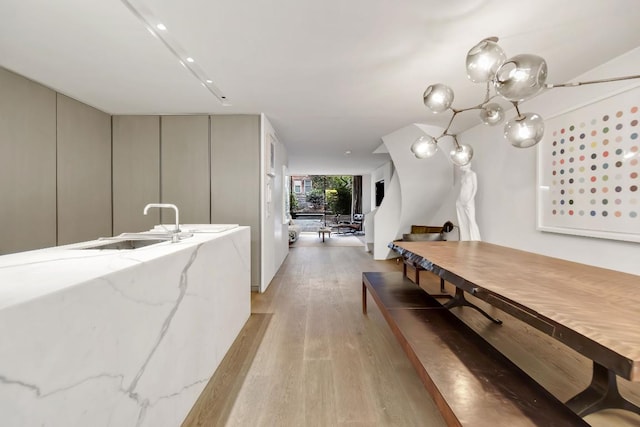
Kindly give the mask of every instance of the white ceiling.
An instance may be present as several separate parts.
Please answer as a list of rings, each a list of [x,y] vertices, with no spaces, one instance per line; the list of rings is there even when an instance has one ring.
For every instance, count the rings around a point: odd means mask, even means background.
[[[414,122],[445,125],[449,116],[434,116],[425,110],[420,96],[427,85],[438,82],[450,85],[456,93],[455,108],[477,104],[485,89],[466,80],[464,62],[467,50],[487,36],[497,36],[508,57],[521,53],[535,53],[547,59],[550,83],[565,81],[640,45],[640,2],[636,0],[404,0],[395,2],[388,0],[129,0],[135,8],[164,23],[180,54],[192,56],[198,66],[228,98],[229,106],[224,106],[205,88],[120,0],[0,0],[0,65],[111,114],[265,113],[275,127],[278,138],[287,146],[292,173],[365,174],[386,161],[385,154],[372,154],[385,135]],[[474,113],[456,122],[456,126],[469,126],[477,122]]]

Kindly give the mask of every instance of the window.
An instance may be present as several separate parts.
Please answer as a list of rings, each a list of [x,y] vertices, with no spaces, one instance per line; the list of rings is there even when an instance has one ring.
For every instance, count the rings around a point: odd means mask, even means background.
[[[302,189],[302,182],[298,180],[294,181],[294,193],[298,194],[301,193]]]
[[[310,180],[304,180],[304,193],[307,194],[311,192],[312,190],[312,181]]]

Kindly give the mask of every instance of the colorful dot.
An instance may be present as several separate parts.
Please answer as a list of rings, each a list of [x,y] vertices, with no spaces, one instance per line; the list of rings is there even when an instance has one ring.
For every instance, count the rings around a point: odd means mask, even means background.
[[[615,140],[615,142],[620,143],[622,141],[622,137],[621,136],[617,136]]]
[[[579,139],[584,139],[586,135],[584,134],[586,133],[581,133],[579,137],[581,138]]]
[[[622,202],[622,200],[620,199],[616,199],[615,202],[616,205],[620,205]]]
[[[621,192],[622,188],[623,187],[617,186],[615,188],[616,193],[617,192]]]
[[[596,212],[592,210],[590,213],[591,216],[596,216]]]
[[[617,124],[616,126],[616,130],[618,130],[622,129],[623,125],[621,124]]]
[[[615,211],[614,215],[619,218],[620,216],[621,218],[622,213],[619,211]]]
[[[572,210],[570,210],[568,211],[569,215],[574,215],[574,211]]]
[[[638,138],[638,134],[634,132],[634,134],[633,132],[630,136],[632,140],[634,140]]]
[[[608,193],[609,189],[608,187],[603,187],[602,190],[603,193]]]
[[[603,199],[602,202],[603,205],[607,205],[608,203],[608,199]]]
[[[565,129],[563,127],[560,131],[561,134],[564,134],[565,133]]]
[[[609,128],[607,127],[606,127],[602,129],[603,133],[607,133],[609,132]]]
[[[636,179],[638,177],[638,173],[636,172],[632,172],[630,175],[630,176],[632,179]]]
[[[570,131],[573,131],[575,128],[574,124],[573,126],[572,124],[569,128]]]
[[[585,213],[584,210],[580,210],[579,213],[580,216],[584,216]]]
[[[607,139],[605,139],[602,141],[603,145],[607,145],[609,144],[609,140]]]
[[[616,167],[620,167],[622,166],[622,162],[620,161],[618,161],[615,163]]]
[[[638,111],[638,107],[637,106],[633,106],[635,107],[632,107],[630,111],[632,112],[630,113],[636,113]]]
[[[615,154],[617,155],[621,155],[625,152],[622,149],[618,148],[617,150],[616,148]]]
[[[609,116],[607,115],[603,116],[602,119],[603,121],[607,121],[609,120]]]
[[[583,144],[582,144],[579,146],[580,150],[583,150],[587,147]]]
[[[632,192],[636,192],[638,190],[638,186],[637,185],[633,185],[630,187],[630,191]]]
[[[638,122],[638,121],[639,120],[635,119],[631,121],[630,124],[632,126],[637,126]]]
[[[579,191],[580,194],[584,194],[585,190],[582,188],[580,188]]]
[[[631,218],[635,218],[637,217],[637,213],[635,211],[631,211],[629,215]]]
[[[623,113],[622,111],[618,111],[616,114],[617,119],[618,118],[622,117]]]
[[[608,181],[609,178],[608,175],[603,175],[601,179],[604,181]]]
[[[595,130],[594,129],[591,133],[591,136],[595,136],[597,135],[597,131]]]
[[[592,194],[595,194],[597,190],[595,189],[597,188],[591,188],[590,191]]]
[[[609,153],[608,151],[605,151],[602,153],[603,157],[608,157]]]
[[[603,169],[608,169],[609,166],[608,163],[605,163],[602,165]]]
[[[597,142],[593,142],[590,144],[592,148],[598,147],[597,146]]]
[[[632,159],[630,162],[630,163],[632,166],[636,166],[638,163],[638,159]]]
[[[608,212],[607,211],[603,211],[602,214],[603,217],[607,217],[608,216]]]
[[[591,182],[594,182],[598,179],[594,176],[592,176],[590,179]]]

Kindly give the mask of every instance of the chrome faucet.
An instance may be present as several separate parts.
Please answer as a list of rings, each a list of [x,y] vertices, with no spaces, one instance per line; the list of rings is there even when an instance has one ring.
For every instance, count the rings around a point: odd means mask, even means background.
[[[177,206],[173,204],[163,203],[150,203],[145,206],[143,213],[145,215],[147,215],[150,208],[172,208],[175,212],[175,222],[176,220],[175,228],[172,235],[172,242],[178,242],[179,240],[180,229],[179,224],[179,212]]]

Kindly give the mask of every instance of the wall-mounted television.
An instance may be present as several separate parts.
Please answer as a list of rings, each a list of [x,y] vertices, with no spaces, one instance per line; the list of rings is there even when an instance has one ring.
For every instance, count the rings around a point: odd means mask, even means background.
[[[381,203],[384,197],[384,180],[380,180],[380,181],[375,182],[375,205],[376,207],[380,206]]]

